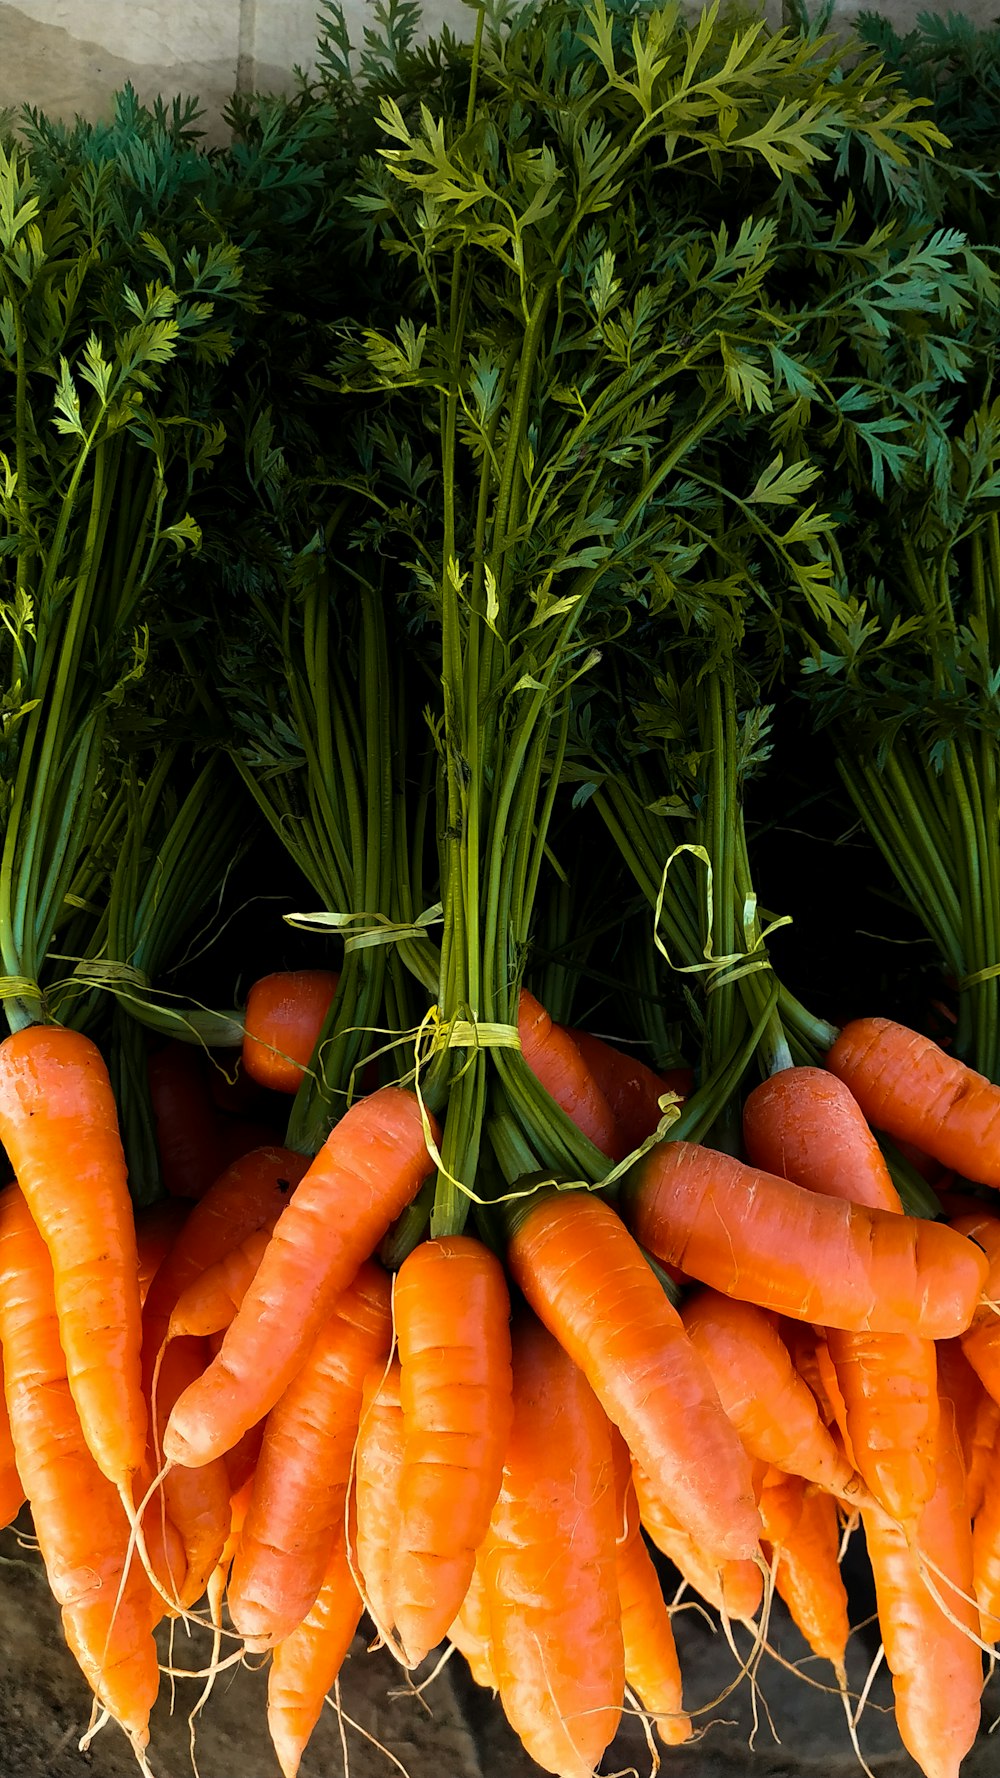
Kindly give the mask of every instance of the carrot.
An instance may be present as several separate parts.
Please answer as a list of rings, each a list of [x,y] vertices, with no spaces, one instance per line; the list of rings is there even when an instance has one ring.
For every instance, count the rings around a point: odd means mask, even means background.
[[[687,1300],[681,1316],[687,1334],[707,1365],[725,1411],[750,1456],[803,1477],[842,1497],[858,1496],[860,1488],[858,1476],[823,1424],[813,1395],[795,1369],[772,1316],[765,1311],[705,1288]]]
[[[269,1414],[265,1426],[246,1519],[233,1561],[228,1600],[231,1619],[249,1651],[258,1653],[282,1641],[302,1623],[315,1602],[338,1530],[342,1528],[361,1411],[363,1380],[373,1367],[383,1364],[391,1344],[390,1281],[377,1265],[366,1261],[319,1334],[303,1366]]]
[[[392,1566],[392,1551],[399,1521],[399,1492],[403,1458],[403,1420],[400,1399],[400,1364],[395,1357],[387,1370],[377,1366],[364,1380],[355,1456],[355,1479],[353,1495],[353,1562],[362,1596],[379,1633],[388,1641],[393,1620],[394,1576]]]
[[[552,1022],[548,1013],[527,989],[521,988],[518,1005],[517,1028],[524,1061],[551,1097],[603,1154],[610,1157],[620,1148],[619,1135],[611,1109],[582,1054],[573,1034]]]
[[[20,1189],[11,1185],[0,1195],[0,1325],[5,1391],[18,1470],[26,1491],[49,1583],[61,1611],[66,1640],[97,1698],[140,1748],[147,1744],[149,1712],[158,1691],[159,1670],[152,1628],[158,1612],[149,1582],[137,1559],[127,1565],[131,1529],[119,1492],[98,1466],[87,1445],[70,1387],[59,1333],[52,1263]]]
[[[669,1614],[656,1570],[642,1537],[639,1512],[628,1449],[619,1433],[611,1428],[617,1522],[616,1561],[623,1642],[626,1684],[652,1717],[663,1745],[680,1745],[691,1738],[692,1724],[683,1707],[681,1673]]]
[[[878,1145],[852,1093],[842,1081],[824,1069],[803,1066],[783,1068],[755,1087],[746,1101],[743,1114],[743,1137],[749,1159],[757,1168],[828,1196],[842,1198],[874,1209],[900,1211],[903,1207]]]
[[[508,1261],[512,1274],[538,1316],[588,1378],[609,1419],[618,1427],[639,1463],[656,1479],[669,1506],[708,1554],[717,1560],[752,1559],[758,1550],[759,1522],[753,1498],[749,1459],[727,1419],[702,1356],[696,1352],[677,1313],[615,1210],[591,1193],[559,1192],[540,1195],[512,1207]]]
[[[140,1303],[144,1305],[153,1278],[172,1246],[188,1212],[188,1204],[170,1199],[161,1199],[152,1205],[137,1211],[135,1221],[137,1248]]]
[[[181,1292],[171,1312],[166,1336],[171,1342],[182,1337],[206,1336],[222,1332],[230,1326],[256,1276],[273,1234],[273,1228],[265,1225],[247,1234],[194,1280]]]
[[[252,984],[247,1000],[242,1058],[245,1073],[258,1084],[285,1094],[297,1093],[312,1056],[337,989],[340,976],[327,970],[295,970],[271,974]]]
[[[839,1563],[840,1529],[836,1504],[832,1496],[798,1476],[788,1476],[773,1468],[764,1477],[760,1500],[766,1557],[774,1563],[775,1587],[811,1651],[832,1664],[840,1680],[845,1680],[846,1643],[850,1632],[847,1595]]]
[[[502,1266],[488,1248],[469,1236],[451,1236],[422,1242],[402,1264],[396,1278],[393,1301],[401,1380],[404,1449],[400,1486],[400,1516],[393,1557],[394,1627],[406,1664],[414,1666],[441,1640],[460,1608],[472,1578],[476,1550],[486,1534],[500,1484],[511,1415],[510,1303]]]
[[[5,1527],[13,1522],[25,1500],[25,1493],[17,1468],[16,1456],[5,1397],[0,1389],[0,1527]]]
[[[566,1778],[589,1778],[619,1725],[624,1689],[624,1658],[616,1568],[614,1483],[608,1423],[585,1378],[545,1329],[529,1315],[522,1313],[513,1328],[514,1415],[499,1496],[494,1510],[484,1556],[494,1667],[502,1707],[530,1757],[545,1770]]]
[[[827,1375],[832,1373],[837,1394],[836,1373],[823,1360],[828,1359],[825,1330],[783,1317],[779,1323],[782,1337],[795,1367],[815,1398],[821,1419],[828,1430],[837,1426],[837,1414],[826,1383]]]
[[[0,1042],[0,1138],[51,1258],[60,1338],[66,1356],[68,1380],[86,1441],[102,1473],[127,1495],[145,1454],[147,1419],[140,1378],[141,1309],[135,1227],[114,1097],[107,1069],[96,1045],[79,1033],[65,1028],[33,1026],[22,1029]]]
[[[295,1778],[301,1757],[321,1713],[326,1696],[334,1684],[350,1648],[364,1608],[349,1567],[343,1530],[336,1536],[317,1597],[302,1624],[274,1648],[268,1676],[267,1724],[283,1778]]]
[[[967,1359],[994,1400],[1000,1402],[1000,1313],[995,1306],[1000,1285],[1000,1219],[984,1210],[976,1214],[957,1217],[950,1226],[973,1242],[985,1252],[989,1268],[985,1294],[988,1301],[979,1306],[969,1329],[962,1335],[962,1349]]]
[[[162,1182],[169,1195],[186,1200],[201,1198],[224,1167],[224,1151],[220,1136],[220,1121],[208,1086],[202,1054],[180,1041],[167,1043],[148,1058],[147,1070]]]
[[[645,1064],[589,1032],[571,1029],[569,1033],[610,1109],[617,1132],[615,1148],[610,1158],[619,1162],[656,1130],[661,1114],[660,1097],[676,1089],[670,1082]],[[690,1071],[676,1071],[689,1091]]]
[[[969,1327],[988,1272],[985,1257],[973,1244],[945,1226],[829,1198],[743,1164],[731,1156],[682,1141],[664,1141],[633,1167],[623,1193],[625,1213],[639,1242],[662,1261],[679,1265],[686,1273],[721,1291],[797,1319],[861,1331],[918,1332],[927,1338],[949,1337]]]
[[[1000,1088],[925,1037],[884,1018],[865,1018],[847,1024],[826,1057],[827,1066],[847,1084],[869,1122],[897,1140],[909,1141],[945,1166],[978,1183],[1000,1187]]]
[[[843,1428],[866,1486],[891,1515],[904,1521],[914,1518],[934,1490],[938,1408],[935,1343],[914,1333],[858,1332],[829,1327],[826,1341],[844,1408]],[[744,1135],[751,1160],[815,1192],[901,1215],[902,1206],[881,1153],[856,1101],[843,1081],[821,1069],[794,1066],[780,1071],[753,1090],[744,1107]]]
[[[333,1130],[280,1217],[258,1271],[218,1355],[175,1404],[164,1437],[164,1451],[169,1459],[197,1466],[222,1453],[271,1408],[294,1375],[339,1295],[434,1168],[426,1146],[420,1106],[412,1093],[390,1085],[353,1104]]]
[[[196,1471],[178,1467],[170,1470],[162,1479],[162,1510],[183,1548],[182,1565],[176,1566],[169,1593],[181,1609],[189,1608],[200,1598],[224,1546],[230,1522],[231,1485],[226,1465],[219,1460]],[[159,1375],[155,1408],[155,1422],[161,1438],[171,1402],[202,1372],[207,1356],[203,1340],[173,1340],[164,1353]],[[150,1503],[144,1522],[156,1524],[161,1510],[156,1497]]]
[[[666,1504],[658,1487],[633,1458],[632,1475],[642,1525],[655,1545],[673,1564],[688,1585],[709,1604],[730,1619],[749,1624],[759,1609],[763,1595],[763,1579],[760,1565],[748,1559],[728,1560],[718,1564],[706,1555],[690,1532],[683,1528]]]
[[[974,1591],[979,1607],[979,1632],[984,1641],[994,1644],[1000,1641],[1000,1469],[994,1460],[985,1473],[981,1502],[973,1520],[972,1566]]]
[[[483,1571],[483,1556],[484,1545],[478,1550],[472,1577],[461,1607],[448,1631],[448,1637],[466,1660],[473,1678],[478,1685],[495,1692],[496,1688],[489,1620],[489,1603]]]
[[[961,1761],[974,1743],[979,1728],[982,1658],[967,1632],[978,1633],[978,1611],[960,1595],[973,1595],[972,1535],[965,1503],[965,1477],[951,1403],[943,1400],[937,1456],[937,1486],[919,1519],[915,1542],[921,1553],[955,1583],[933,1576],[934,1584],[961,1628],[950,1622],[932,1597],[907,1532],[896,1525],[877,1507],[861,1511],[875,1584],[877,1606],[886,1660],[893,1677],[897,1724],[903,1744],[928,1778],[958,1778]]]

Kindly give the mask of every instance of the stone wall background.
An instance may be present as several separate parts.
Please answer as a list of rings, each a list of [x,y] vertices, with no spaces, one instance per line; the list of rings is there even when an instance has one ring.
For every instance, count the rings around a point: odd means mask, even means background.
[[[221,112],[233,90],[280,90],[289,84],[295,66],[310,67],[316,36],[317,0],[22,0],[17,6],[0,0],[0,109],[28,103],[68,119],[78,114],[96,119],[106,111],[111,95],[129,79],[145,101],[182,92],[200,97],[210,135],[222,135]],[[998,13],[996,0],[881,0],[878,8],[904,27],[924,11],[960,10],[986,24]],[[456,30],[471,29],[471,15],[463,0],[425,0],[424,11],[428,32],[446,21]],[[353,39],[359,39],[369,5],[363,0],[344,0]],[[860,0],[837,0],[834,17],[846,27],[859,8]],[[780,14],[780,0],[765,0],[768,17]]]

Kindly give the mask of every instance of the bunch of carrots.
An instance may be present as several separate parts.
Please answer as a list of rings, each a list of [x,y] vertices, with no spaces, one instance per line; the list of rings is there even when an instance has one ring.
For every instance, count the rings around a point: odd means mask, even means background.
[[[89,1038],[51,1027],[9,1037],[0,1049],[0,1133],[17,1176],[0,1197],[0,1328],[6,1404],[2,1507],[9,1523],[26,1496],[67,1637],[101,1711],[123,1725],[143,1766],[159,1672],[152,1630],[161,1617],[199,1611],[250,1653],[268,1653],[268,1723],[282,1773],[291,1778],[366,1609],[379,1639],[410,1669],[447,1638],[494,1691],[532,1759],[559,1778],[588,1778],[615,1734],[626,1698],[669,1747],[692,1735],[669,1613],[643,1531],[726,1621],[765,1625],[773,1588],[846,1695],[847,1605],[837,1559],[844,1523],[864,1522],[901,1737],[928,1778],[954,1778],[978,1730],[983,1658],[1000,1636],[1000,1498],[993,1455],[1000,1407],[1000,1217],[970,1197],[946,1222],[905,1215],[867,1120],[982,1186],[1000,1185],[1000,1091],[931,1043],[884,1019],[858,1020],[841,1031],[822,1068],[786,1067],[751,1091],[744,1108],[745,1161],[655,1131],[678,1088],[601,1040],[553,1025],[524,993],[524,1051],[557,1103],[629,1164],[611,1193],[524,1178],[501,1201],[503,1245],[464,1235],[421,1240],[392,1274],[379,1262],[380,1245],[432,1173],[438,1126],[415,1092],[390,1084],[359,1095],[312,1160],[271,1142],[239,1156],[189,1206],[132,1217],[107,1070]],[[249,1073],[291,1081],[309,1059],[331,989],[331,977],[303,972],[261,983],[250,997],[244,1060]],[[53,1171],[54,1147],[74,1163]]]

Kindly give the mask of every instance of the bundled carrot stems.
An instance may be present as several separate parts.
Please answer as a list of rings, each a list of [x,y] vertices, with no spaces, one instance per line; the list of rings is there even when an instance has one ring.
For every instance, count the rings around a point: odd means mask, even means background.
[[[96,1701],[154,1771],[160,1618],[182,1612],[266,1662],[267,1722],[280,1770],[293,1778],[362,1618],[408,1671],[443,1644],[459,1649],[542,1771],[589,1778],[637,1711],[649,1748],[687,1742],[711,1708],[686,1695],[684,1630],[650,1551],[754,1650],[728,1683],[762,1686],[775,1590],[865,1745],[839,1545],[862,1524],[901,1740],[928,1778],[955,1778],[979,1731],[984,1662],[1000,1627],[997,1469],[1000,1224],[1000,858],[997,847],[997,168],[957,70],[1000,53],[955,27],[902,39],[869,17],[851,46],[802,13],[782,29],[716,5],[692,19],[659,0],[475,7],[468,34],[422,41],[411,0],[388,0],[356,54],[337,6],[323,6],[316,79],[232,102],[228,147],[204,148],[193,104],[145,109],[126,91],[108,124],[67,126],[28,112],[0,152],[0,595],[3,601],[0,1134],[10,1166],[0,1201],[0,1510],[29,1510],[68,1640]]]

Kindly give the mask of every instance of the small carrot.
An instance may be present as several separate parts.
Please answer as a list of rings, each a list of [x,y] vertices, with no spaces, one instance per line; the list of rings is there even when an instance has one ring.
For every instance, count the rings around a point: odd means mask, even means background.
[[[135,1226],[113,1092],[105,1063],[94,1043],[76,1031],[53,1026],[34,1026],[17,1031],[0,1043],[0,1138],[51,1258],[61,1343],[66,1354],[68,1379],[87,1443],[100,1469],[124,1495],[129,1495],[145,1454],[147,1418],[140,1377],[141,1310]]]
[[[619,1147],[619,1135],[613,1114],[578,1046],[573,1034],[552,1022],[548,1013],[528,990],[522,988],[518,1002],[517,1029],[524,1061],[551,1097],[603,1154],[611,1157]]]
[[[138,1559],[129,1560],[130,1528],[120,1493],[98,1466],[87,1445],[69,1385],[66,1359],[60,1342],[52,1263],[20,1189],[11,1185],[0,1195],[0,1326],[5,1390],[18,1471],[26,1491],[49,1583],[60,1609],[67,1641],[98,1700],[124,1728],[137,1748],[147,1745],[149,1713],[158,1690],[158,1658],[151,1627],[159,1614],[150,1585]]]
[[[624,1659],[615,1552],[616,1526],[613,1470],[607,1421],[587,1381],[558,1344],[534,1318],[525,1313],[515,1321],[513,1333],[514,1414],[501,1487],[483,1556],[494,1666],[502,1707],[532,1760],[560,1778],[588,1778],[617,1731],[624,1693]]]
[[[283,1778],[296,1778],[301,1757],[350,1648],[364,1608],[349,1567],[343,1530],[339,1531],[329,1556],[322,1584],[311,1609],[299,1627],[275,1647],[269,1670],[267,1714],[268,1727]]]
[[[395,1281],[393,1304],[401,1377],[403,1444],[399,1521],[393,1555],[394,1627],[405,1663],[414,1666],[444,1637],[470,1586],[477,1549],[487,1531],[500,1484],[511,1415],[510,1303],[502,1266],[488,1248],[469,1236],[452,1236],[421,1242],[401,1265]]]
[[[858,1331],[917,1332],[930,1339],[961,1333],[970,1325],[989,1270],[984,1256],[974,1245],[945,1226],[825,1197],[742,1163],[731,1156],[680,1140],[660,1143],[632,1169],[623,1192],[624,1212],[639,1242],[657,1257],[722,1292],[799,1319]]]
[[[360,1590],[371,1617],[384,1640],[389,1641],[394,1613],[395,1584],[392,1563],[392,1550],[399,1522],[399,1493],[403,1459],[403,1420],[400,1399],[400,1364],[395,1357],[387,1369],[376,1367],[365,1377],[355,1453],[352,1554]]]
[[[764,1476],[760,1499],[765,1555],[774,1565],[775,1587],[811,1651],[832,1664],[840,1682],[846,1682],[845,1659],[849,1632],[848,1601],[839,1561],[841,1535],[836,1504],[832,1496],[802,1478],[771,1469]]]
[[[707,1603],[731,1620],[749,1624],[756,1615],[763,1597],[763,1578],[760,1564],[748,1559],[727,1560],[719,1564],[707,1555],[690,1532],[685,1529],[670,1510],[656,1484],[633,1459],[632,1476],[642,1525],[655,1545],[673,1564],[687,1584]]]
[[[194,1280],[180,1293],[171,1312],[166,1337],[173,1342],[181,1337],[206,1336],[222,1332],[230,1326],[256,1276],[274,1231],[266,1225],[247,1234]]]
[[[681,1319],[690,1340],[705,1361],[725,1411],[750,1456],[782,1470],[791,1471],[844,1498],[857,1497],[861,1490],[857,1473],[834,1442],[821,1419],[814,1397],[796,1370],[772,1316],[763,1310],[706,1288],[692,1294],[683,1307]]]
[[[827,1067],[847,1084],[871,1124],[898,1140],[909,1141],[947,1167],[978,1183],[1000,1187],[1000,1088],[925,1037],[885,1018],[864,1018],[846,1024],[826,1058]]]
[[[626,1684],[651,1716],[663,1745],[680,1745],[691,1738],[691,1720],[683,1708],[681,1674],[670,1616],[656,1570],[642,1537],[639,1510],[628,1449],[620,1434],[611,1428],[617,1522],[616,1561],[623,1642]]]
[[[983,1659],[969,1635],[978,1634],[978,1610],[969,1600],[973,1594],[972,1534],[965,1502],[965,1477],[951,1403],[944,1401],[941,1412],[935,1492],[921,1514],[914,1541],[878,1508],[863,1509],[862,1516],[875,1584],[878,1613],[886,1660],[893,1677],[897,1724],[903,1744],[928,1778],[958,1778],[960,1763],[975,1741],[979,1726]],[[936,1567],[930,1578],[958,1625],[951,1622],[935,1601],[925,1581],[917,1551]]]
[[[465,1659],[475,1682],[482,1687],[495,1692],[496,1688],[489,1620],[489,1605],[482,1565],[484,1544],[478,1552],[471,1580],[461,1607],[449,1629],[448,1637]]]
[[[246,1518],[232,1565],[228,1599],[231,1620],[250,1652],[261,1652],[288,1637],[306,1617],[316,1599],[337,1533],[342,1527],[361,1410],[363,1378],[388,1356],[392,1327],[389,1279],[375,1263],[366,1261],[321,1330],[302,1367],[267,1417]]]
[[[755,1167],[821,1193],[882,1210],[901,1211],[902,1206],[880,1148],[847,1085],[825,1069],[801,1066],[780,1069],[753,1089],[743,1108],[743,1133],[747,1154]]]
[[[335,972],[320,970],[294,970],[271,974],[255,982],[249,991],[245,1013],[242,1058],[245,1073],[260,1085],[289,1095],[298,1092],[337,989],[339,977]]]
[[[280,1216],[253,1283],[227,1333],[220,1353],[175,1404],[162,1442],[168,1459],[198,1466],[231,1447],[247,1428],[268,1412],[292,1378],[340,1294],[433,1169],[426,1145],[421,1108],[414,1094],[389,1085],[354,1103],[335,1127]]]
[[[610,1109],[617,1132],[617,1142],[610,1158],[619,1162],[655,1131],[662,1115],[660,1101],[662,1096],[677,1089],[671,1082],[644,1063],[591,1033],[571,1028],[569,1033]],[[678,1070],[672,1079],[680,1078],[689,1092],[690,1071]]]

